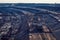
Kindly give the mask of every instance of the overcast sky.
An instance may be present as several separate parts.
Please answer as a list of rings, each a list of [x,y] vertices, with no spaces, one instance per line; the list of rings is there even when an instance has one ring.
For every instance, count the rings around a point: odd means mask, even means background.
[[[60,3],[60,0],[0,0],[0,3]]]

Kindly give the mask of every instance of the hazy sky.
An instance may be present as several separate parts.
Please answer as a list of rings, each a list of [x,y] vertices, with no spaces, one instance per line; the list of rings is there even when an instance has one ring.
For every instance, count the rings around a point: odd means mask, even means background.
[[[0,0],[0,3],[60,3],[60,0]]]

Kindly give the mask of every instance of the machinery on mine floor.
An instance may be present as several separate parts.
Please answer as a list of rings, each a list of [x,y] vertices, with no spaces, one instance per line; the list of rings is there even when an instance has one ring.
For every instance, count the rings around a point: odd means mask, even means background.
[[[46,25],[43,18],[40,18],[40,16],[38,17],[35,16],[33,19],[34,20],[31,20],[29,25],[30,29],[29,31],[30,31],[29,35],[29,39],[32,40],[56,40],[56,39],[52,32]]]

